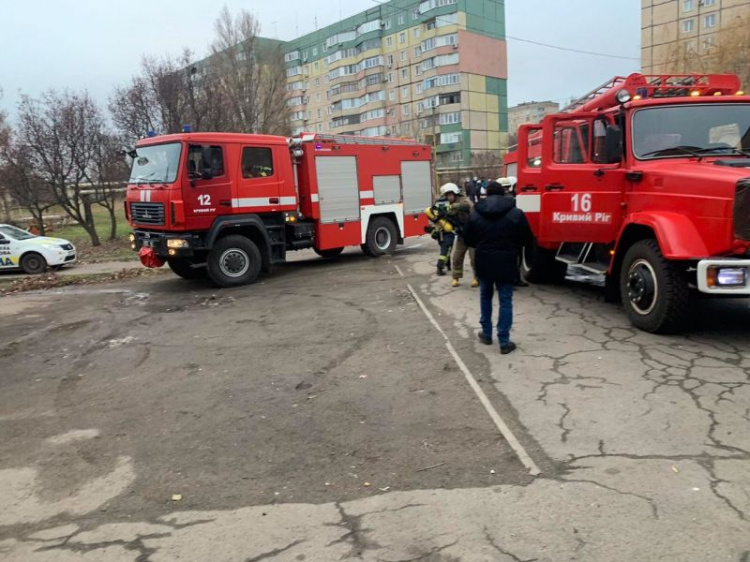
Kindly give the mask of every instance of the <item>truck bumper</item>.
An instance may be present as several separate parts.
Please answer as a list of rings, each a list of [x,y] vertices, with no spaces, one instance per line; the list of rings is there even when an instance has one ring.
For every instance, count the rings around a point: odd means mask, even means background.
[[[147,248],[152,250],[154,255],[163,260],[171,257],[188,258],[194,258],[196,247],[202,246],[200,238],[191,234],[181,235],[176,235],[150,231],[134,230],[132,240],[133,248],[137,253],[143,248]],[[187,244],[185,247],[171,248],[167,245],[169,240],[184,240]]]
[[[697,267],[697,283],[699,291],[706,294],[725,295],[750,295],[750,259],[712,259],[699,260]]]

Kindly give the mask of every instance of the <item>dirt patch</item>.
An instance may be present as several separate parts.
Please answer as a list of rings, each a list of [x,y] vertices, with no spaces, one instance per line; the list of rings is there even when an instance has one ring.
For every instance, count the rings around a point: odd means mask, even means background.
[[[85,275],[59,275],[52,273],[36,276],[25,277],[6,283],[0,284],[0,297],[23,292],[44,290],[74,285],[87,285],[111,282],[151,276],[162,275],[167,270],[157,270],[138,267],[131,269],[123,269],[117,272]]]

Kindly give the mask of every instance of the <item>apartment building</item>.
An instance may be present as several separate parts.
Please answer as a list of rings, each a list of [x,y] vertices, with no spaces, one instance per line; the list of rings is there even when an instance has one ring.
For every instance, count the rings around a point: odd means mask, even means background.
[[[390,0],[361,13],[286,44],[287,93],[294,133],[310,132],[415,138],[436,147],[438,167],[458,167],[471,164],[471,154],[490,151],[497,153],[508,145],[507,58],[504,3],[496,0]]]
[[[537,102],[533,101],[523,103],[508,109],[509,121],[509,131],[512,135],[516,133],[521,125],[531,123],[540,123],[546,115],[554,114],[559,112],[560,107],[558,103],[550,101]]]
[[[706,55],[716,43],[717,33],[723,28],[737,24],[742,21],[750,23],[750,0],[642,0],[642,68],[645,73],[656,73],[673,70],[676,61],[684,52]]]

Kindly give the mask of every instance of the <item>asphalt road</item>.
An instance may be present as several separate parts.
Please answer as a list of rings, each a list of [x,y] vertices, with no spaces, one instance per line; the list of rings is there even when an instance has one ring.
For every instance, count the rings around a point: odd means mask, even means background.
[[[303,254],[254,286],[221,291],[168,276],[159,279],[0,297],[0,559],[12,561],[335,561],[348,559],[374,561],[750,561],[750,311],[746,301],[697,302],[688,334],[662,338],[632,330],[618,307],[604,303],[600,288],[582,284],[518,290],[514,336],[520,349],[509,357],[477,342],[478,294],[465,283],[457,290],[433,274],[434,245],[422,239],[389,258],[370,260],[352,250],[334,262]]]

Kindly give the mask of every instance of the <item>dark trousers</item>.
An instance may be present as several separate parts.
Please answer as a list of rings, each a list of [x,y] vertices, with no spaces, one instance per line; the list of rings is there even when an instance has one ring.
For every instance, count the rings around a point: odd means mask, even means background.
[[[489,281],[480,279],[480,322],[484,336],[488,339],[492,338],[493,326],[492,316],[493,310],[493,298],[495,289],[497,289],[499,300],[499,311],[497,327],[497,334],[499,342],[501,346],[507,345],[510,341],[510,333],[513,321],[513,294],[514,288],[513,284],[501,284],[493,281]]]
[[[440,250],[437,266],[440,270],[446,267],[450,268],[450,258],[455,239],[455,234],[444,232],[439,240]]]

